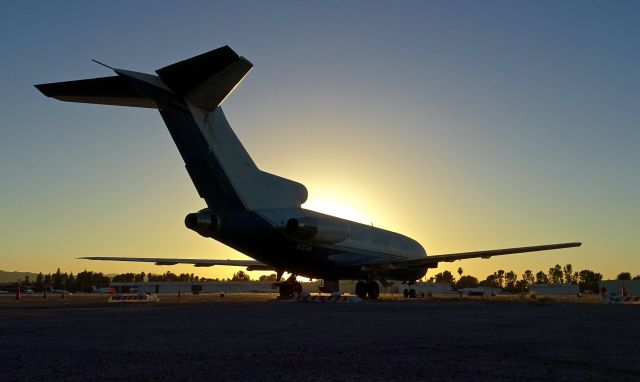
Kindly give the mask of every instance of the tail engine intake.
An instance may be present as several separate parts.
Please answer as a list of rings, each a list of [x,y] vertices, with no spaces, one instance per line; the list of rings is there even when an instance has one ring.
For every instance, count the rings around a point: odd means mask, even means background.
[[[186,227],[196,232],[204,237],[211,237],[218,229],[220,225],[219,217],[215,214],[208,212],[198,212],[196,213],[191,213],[187,214],[184,221]]]

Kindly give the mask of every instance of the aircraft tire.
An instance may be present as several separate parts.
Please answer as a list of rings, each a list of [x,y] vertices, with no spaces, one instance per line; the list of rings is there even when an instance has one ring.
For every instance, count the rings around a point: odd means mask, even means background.
[[[355,289],[355,293],[359,298],[364,299],[367,297],[367,283],[363,281],[358,281],[356,284]]]
[[[379,285],[376,281],[372,281],[367,284],[367,293],[369,298],[374,300],[379,298],[380,293],[380,289]]]
[[[288,282],[284,282],[280,284],[279,289],[279,295],[286,298],[294,296],[293,295],[293,289],[290,283]]]
[[[417,296],[415,289],[411,289],[409,292],[409,297],[412,298],[416,298]]]
[[[409,290],[405,288],[403,291],[403,295],[405,298],[409,298]]]
[[[302,293],[302,284],[296,280],[292,282],[290,288],[291,286],[291,293],[292,295],[296,293],[298,294],[298,295]]]

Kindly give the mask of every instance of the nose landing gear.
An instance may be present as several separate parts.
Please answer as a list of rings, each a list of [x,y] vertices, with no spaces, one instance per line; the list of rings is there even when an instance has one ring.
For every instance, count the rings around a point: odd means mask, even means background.
[[[380,294],[380,287],[377,281],[373,280],[368,282],[360,281],[356,283],[355,292],[358,297],[362,299],[368,298],[371,299],[378,299]]]

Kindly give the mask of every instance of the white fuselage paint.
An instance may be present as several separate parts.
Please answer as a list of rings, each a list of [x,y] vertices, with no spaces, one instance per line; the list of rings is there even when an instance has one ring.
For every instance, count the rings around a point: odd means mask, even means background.
[[[334,250],[335,254],[329,256],[329,260],[340,265],[346,265],[374,263],[384,260],[389,262],[425,258],[427,254],[423,247],[416,241],[406,236],[397,233],[320,213],[315,211],[298,208],[281,208],[277,209],[265,209],[253,211],[268,221],[275,227],[286,227],[287,221],[291,218],[311,217],[330,221],[334,227],[339,226],[346,231],[346,239],[335,243],[320,243],[313,240],[298,240],[304,244]]]
[[[236,194],[246,209],[251,210],[266,208],[298,207],[307,200],[308,192],[305,186],[297,182],[262,171],[258,168],[231,128],[221,108],[216,108],[210,112],[191,104],[188,104],[193,117],[198,126],[210,149],[217,159],[228,178]]]

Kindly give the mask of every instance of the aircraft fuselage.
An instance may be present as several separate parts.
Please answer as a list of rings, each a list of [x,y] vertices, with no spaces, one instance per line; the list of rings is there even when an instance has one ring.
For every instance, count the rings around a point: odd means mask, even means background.
[[[337,279],[366,279],[371,270],[367,267],[378,263],[423,258],[427,255],[422,246],[414,240],[400,234],[300,208],[284,208],[253,211],[230,209],[205,209],[196,214],[213,221],[210,226],[202,227],[187,226],[205,237],[210,237],[276,269],[311,278]],[[404,269],[376,269],[376,276],[385,279],[407,281],[414,281],[426,275],[427,267]],[[305,232],[299,227],[301,222],[306,222],[312,232]],[[298,227],[292,227],[298,222]]]

